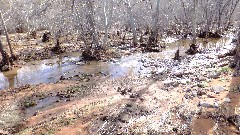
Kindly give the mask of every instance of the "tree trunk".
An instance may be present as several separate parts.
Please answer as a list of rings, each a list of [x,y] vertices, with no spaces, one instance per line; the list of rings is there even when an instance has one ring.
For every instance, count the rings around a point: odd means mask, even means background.
[[[9,60],[9,56],[8,55],[3,49],[2,41],[0,39],[0,52],[2,56],[2,61],[0,63],[0,69],[1,71],[5,71],[9,70],[9,62],[10,64]]]
[[[137,35],[136,28],[133,15],[132,12],[132,7],[131,7],[129,2],[128,9],[128,13],[130,17],[130,22],[133,35],[133,46],[136,46],[137,44]]]
[[[178,47],[178,50],[177,50],[173,59],[176,60],[180,60],[180,52]]]
[[[206,44],[208,41],[208,35],[210,27],[210,23],[209,16],[208,11],[209,13],[208,9],[209,5],[209,0],[207,0],[206,5],[207,3],[205,11],[206,22],[205,29],[206,34],[205,39]]]
[[[94,17],[94,13],[93,4],[92,0],[88,0],[87,2],[87,6],[89,10],[88,15],[88,21],[90,25],[91,29],[90,32],[91,30],[92,41],[93,39],[93,45],[95,45],[91,47],[93,48],[100,47],[99,41],[98,40],[98,36],[96,31],[96,27]]]
[[[193,40],[192,44],[196,44],[196,35],[197,37],[196,33],[197,23],[196,25],[197,19],[197,10],[196,12],[197,8],[197,0],[194,0],[194,11],[193,15],[194,13],[193,21],[192,30],[193,36]]]
[[[60,45],[60,42],[61,32],[62,31],[58,30],[55,35],[56,43],[54,47],[53,47],[51,51],[53,51],[55,53],[60,54],[58,53],[63,53],[63,51]]]
[[[107,13],[108,9],[107,0],[104,0],[104,25],[105,35],[103,41],[103,48],[106,48],[107,47],[108,37],[108,28],[110,27],[113,11],[113,1],[111,0],[111,6],[109,10],[110,11],[108,16]]]
[[[239,4],[240,0],[237,0],[235,4],[233,4],[230,10],[230,12],[228,16],[227,17],[227,22],[225,24],[227,25],[224,27],[228,28],[230,25],[232,17],[233,14],[236,9],[237,5]]]
[[[218,10],[217,19],[217,26],[216,31],[219,32],[220,32],[221,23],[222,11],[221,13],[222,5],[222,1],[218,1],[217,4],[217,12]]]
[[[11,45],[9,36],[7,30],[3,17],[1,10],[0,11],[0,16],[1,22],[3,26],[3,27],[6,37],[9,48],[10,49],[11,57],[12,60],[16,60],[16,58],[13,52],[12,47]]]
[[[196,41],[197,34],[196,33],[197,23],[196,25],[197,20],[196,22],[197,18],[197,13],[196,9],[197,11],[197,6],[198,0],[192,0],[194,1],[194,5],[193,10],[194,8],[193,15],[194,15],[193,18],[192,22],[193,22],[192,26],[193,40],[191,45],[190,43],[190,48],[184,53],[186,53],[190,55],[193,55],[199,52],[198,49],[199,48]]]
[[[153,18],[155,18],[154,22],[153,26],[154,24],[151,34],[150,38],[149,36],[148,47],[149,47],[157,43],[158,29],[159,14],[160,6],[160,0],[157,0],[156,10],[155,14]]]
[[[188,25],[187,14],[186,8],[185,4],[183,0],[181,0],[181,4],[183,9],[184,14],[184,18],[183,23],[185,27],[185,23],[187,26],[187,27],[182,28],[184,29],[188,29]]]
[[[240,58],[240,31],[238,34],[238,46],[237,53]]]
[[[78,22],[77,25],[77,29],[82,31],[80,33],[81,36],[80,36],[84,43],[86,48],[89,48],[89,46],[87,42],[87,38],[85,37],[86,33],[84,30],[83,26],[84,25],[80,23],[80,19],[81,21],[79,12],[74,3],[75,3],[75,0],[73,0],[72,3],[72,10],[73,12],[75,8],[76,13],[76,17]],[[78,30],[77,33],[79,33]]]
[[[239,30],[238,36],[237,49],[235,50],[237,50],[235,58],[236,67],[239,68],[240,68],[240,32]]]

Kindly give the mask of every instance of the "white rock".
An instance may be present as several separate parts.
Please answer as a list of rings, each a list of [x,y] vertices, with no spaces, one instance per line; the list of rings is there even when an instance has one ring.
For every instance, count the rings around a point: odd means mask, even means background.
[[[209,108],[213,108],[215,106],[210,103],[205,101],[201,101],[199,104],[200,106]]]
[[[223,103],[230,103],[231,101],[231,99],[229,98],[224,98],[223,101]]]

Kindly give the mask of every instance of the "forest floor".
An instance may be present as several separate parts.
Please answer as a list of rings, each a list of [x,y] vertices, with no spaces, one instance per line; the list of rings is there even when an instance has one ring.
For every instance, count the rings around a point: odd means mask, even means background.
[[[62,78],[57,82],[46,84],[40,84],[32,86],[28,85],[23,86],[0,91],[0,134],[54,134],[58,135],[93,134],[190,134],[239,134],[240,121],[238,117],[240,112],[240,103],[239,99],[240,93],[240,75],[239,71],[228,68],[228,63],[234,59],[230,56],[222,58],[218,58],[219,55],[235,47],[232,43],[218,49],[214,48],[206,50],[199,54],[182,57],[180,61],[175,61],[171,59],[161,59],[157,57],[153,57],[151,53],[147,53],[142,57],[138,57],[136,61],[140,63],[139,74],[130,73],[124,76],[109,79],[110,75],[105,75],[101,73],[89,74],[76,74],[70,77]],[[23,53],[19,53],[20,59],[25,60],[30,57]],[[28,50],[33,47],[26,46],[26,52],[34,52]],[[81,48],[73,48],[77,51]],[[140,73],[146,72],[144,76]]]

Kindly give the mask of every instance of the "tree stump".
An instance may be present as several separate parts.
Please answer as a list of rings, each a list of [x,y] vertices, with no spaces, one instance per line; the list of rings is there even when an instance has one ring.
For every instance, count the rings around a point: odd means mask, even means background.
[[[101,48],[99,49],[93,48],[95,49],[91,48],[88,48],[84,50],[82,54],[83,59],[88,60],[101,60],[105,58],[106,58],[107,54],[106,50]]]
[[[50,32],[45,32],[42,37],[42,42],[49,42],[50,40],[50,34],[51,36]]]
[[[50,50],[53,52],[57,54],[62,53],[64,52],[61,47],[60,44],[59,40],[57,38],[57,41],[56,45]]]
[[[95,56],[94,58],[94,50],[90,48],[85,49],[82,53],[82,57],[86,60],[94,60]]]
[[[199,49],[198,51],[199,46],[195,44],[191,44],[190,47],[185,53],[191,55],[195,55],[193,54],[199,53]]]
[[[37,37],[37,35],[36,31],[31,31],[30,33],[30,37],[34,39],[38,38]]]
[[[179,49],[178,49],[175,54],[174,58],[172,59],[176,60],[180,60],[180,54]]]
[[[9,71],[10,69],[9,62],[9,58],[8,54],[4,51],[2,53],[2,61],[0,63],[0,70],[3,71]]]

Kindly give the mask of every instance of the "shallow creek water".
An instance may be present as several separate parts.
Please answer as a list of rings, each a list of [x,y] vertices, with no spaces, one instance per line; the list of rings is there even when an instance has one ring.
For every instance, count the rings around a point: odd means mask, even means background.
[[[142,65],[140,61],[143,58],[149,57],[152,58],[156,58],[169,59],[173,58],[175,53],[178,48],[180,48],[180,55],[183,56],[187,54],[183,53],[189,48],[190,40],[179,40],[175,41],[170,38],[166,39],[167,43],[165,43],[166,47],[162,52],[158,53],[143,53],[145,54],[140,53],[134,54],[130,56],[125,56],[118,60],[114,62],[101,62],[93,61],[82,65],[76,64],[80,59],[81,61],[80,53],[73,53],[69,55],[64,54],[56,58],[38,61],[29,62],[25,64],[22,68],[13,70],[6,72],[0,73],[0,89],[5,89],[19,87],[27,84],[34,85],[38,84],[43,83],[57,82],[61,76],[66,74],[73,75],[79,73],[92,74],[96,73],[100,73],[110,75],[110,78],[116,78],[122,76],[126,76],[130,74],[139,74],[139,70]],[[198,42],[203,48],[212,47],[219,47],[225,44],[230,41],[230,38],[222,38],[217,40],[213,39],[206,43],[201,39],[198,40]],[[145,72],[143,71],[141,74]]]

